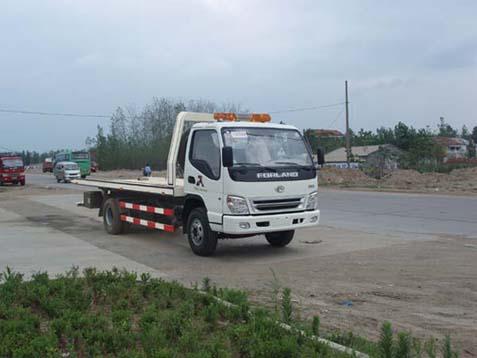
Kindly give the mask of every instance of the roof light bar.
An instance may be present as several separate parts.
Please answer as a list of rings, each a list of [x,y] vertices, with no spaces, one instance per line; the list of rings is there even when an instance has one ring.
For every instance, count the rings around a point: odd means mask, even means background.
[[[227,112],[221,112],[217,113],[214,113],[214,119],[218,121],[241,121],[260,122],[262,123],[271,121],[271,117],[269,114],[263,113],[242,114],[238,114]]]

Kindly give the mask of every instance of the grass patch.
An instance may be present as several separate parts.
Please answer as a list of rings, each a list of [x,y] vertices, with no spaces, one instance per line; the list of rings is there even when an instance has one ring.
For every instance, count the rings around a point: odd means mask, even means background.
[[[102,356],[133,357],[296,357],[310,356],[331,357],[348,357],[348,355],[335,352],[326,345],[315,342],[297,333],[286,331],[275,324],[268,311],[259,309],[250,314],[246,295],[239,290],[218,289],[207,280],[203,283],[209,293],[204,294],[196,290],[187,288],[175,282],[166,282],[160,279],[151,279],[149,275],[140,275],[118,270],[99,272],[94,269],[86,269],[81,276],[75,269],[51,280],[46,273],[38,273],[29,281],[23,281],[22,275],[7,270],[2,276],[0,288],[0,357],[56,357],[60,356],[77,357]],[[220,304],[211,294],[236,304],[231,308]]]
[[[24,281],[22,275],[8,270],[0,275],[0,357],[82,357],[103,356],[126,357],[347,357],[354,356],[333,350],[327,344],[310,339],[311,335],[320,336],[320,318],[316,315],[311,322],[299,321],[293,307],[290,289],[284,289],[279,299],[280,287],[276,284],[274,309],[251,308],[245,293],[239,290],[218,288],[207,278],[202,281],[202,290],[186,288],[179,283],[153,279],[147,273],[138,276],[134,273],[116,270],[101,272],[91,268],[83,271],[81,276],[76,268],[51,280],[46,273],[35,274],[30,281]],[[335,332],[321,335],[329,340],[368,354],[372,357],[458,357],[448,336],[442,343],[432,339],[423,344],[406,332],[394,332],[390,323],[383,323],[379,342],[375,343],[350,333]],[[277,320],[291,325],[293,330],[286,330],[276,324]],[[234,304],[230,305],[221,304],[217,298]]]

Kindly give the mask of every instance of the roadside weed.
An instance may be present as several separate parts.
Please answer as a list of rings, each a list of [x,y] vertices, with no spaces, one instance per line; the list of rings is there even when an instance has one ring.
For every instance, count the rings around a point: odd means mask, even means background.
[[[393,358],[393,344],[394,346],[392,327],[390,322],[384,322],[381,328],[381,332],[380,336],[379,345],[380,357],[385,358]]]
[[[292,319],[292,308],[291,295],[291,291],[289,288],[285,288],[283,292],[282,303],[282,317],[284,322],[286,323],[290,323]]]

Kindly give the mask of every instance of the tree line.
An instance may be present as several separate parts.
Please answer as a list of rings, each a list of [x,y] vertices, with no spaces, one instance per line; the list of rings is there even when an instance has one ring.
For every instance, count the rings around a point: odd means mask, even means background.
[[[207,113],[220,112],[234,112],[239,113],[248,111],[233,103],[218,104],[204,100],[194,100],[186,101],[167,98],[153,98],[151,103],[139,110],[135,107],[118,107],[111,117],[109,128],[98,127],[96,136],[87,138],[86,143],[94,153],[101,170],[126,169],[139,169],[148,164],[155,170],[162,170],[166,168],[171,137],[177,114],[182,111],[203,112]],[[400,167],[430,170],[435,170],[441,164],[445,154],[444,148],[437,144],[433,138],[437,136],[448,137],[461,137],[467,139],[471,143],[468,156],[475,157],[475,148],[472,144],[477,142],[477,125],[471,131],[465,126],[459,131],[447,123],[442,117],[434,131],[429,127],[418,129],[400,122],[392,128],[379,127],[374,131],[362,129],[350,133],[352,146],[392,144],[404,152],[400,159]],[[345,138],[317,137],[312,129],[306,129],[303,134],[315,152],[318,147],[323,147],[326,153],[345,145]]]
[[[44,158],[54,157],[54,156],[58,151],[41,152],[25,150],[20,153],[14,153],[22,157],[24,165],[27,166],[41,163],[46,159]]]
[[[107,133],[100,125],[94,138],[87,138],[86,143],[95,153],[98,164],[102,170],[123,169],[139,169],[148,164],[155,170],[165,169],[173,129],[177,115],[180,111],[203,112],[207,113],[220,112],[244,112],[240,105],[229,103],[218,105],[214,102],[203,100],[195,100],[185,101],[166,98],[153,98],[152,102],[139,111],[134,107],[118,107],[111,118]]]
[[[404,152],[400,158],[400,167],[424,170],[437,170],[442,163],[445,154],[445,149],[434,140],[435,137],[459,137],[469,141],[468,154],[469,158],[475,158],[475,143],[477,143],[477,125],[471,131],[464,125],[460,132],[447,123],[441,118],[435,131],[429,127],[417,129],[402,122],[398,122],[393,128],[379,127],[375,131],[360,129],[358,132],[350,131],[350,136],[351,146],[362,146],[392,144]],[[328,153],[334,150],[345,146],[345,137],[317,137],[313,129],[306,129],[304,133],[311,146],[314,151],[320,146]]]

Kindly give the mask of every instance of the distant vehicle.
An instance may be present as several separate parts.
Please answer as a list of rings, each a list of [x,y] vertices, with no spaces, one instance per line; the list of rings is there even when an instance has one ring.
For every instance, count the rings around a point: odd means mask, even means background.
[[[4,183],[21,184],[23,187],[25,184],[25,168],[21,157],[14,154],[6,153],[0,154],[0,185],[3,185]]]
[[[81,178],[85,178],[91,174],[91,161],[89,152],[85,151],[65,151],[59,153],[55,155],[54,166],[56,166],[56,163],[64,161],[73,162],[77,163],[79,167],[81,174]]]
[[[79,179],[80,177],[80,169],[77,163],[64,161],[66,162],[60,162],[56,163],[55,167],[53,172],[59,184],[62,181],[67,182],[71,181],[73,179]]]
[[[49,172],[53,172],[53,159],[51,158],[45,158],[44,162],[43,160],[42,169],[43,173]]]
[[[98,166],[97,162],[93,161],[91,163],[91,172],[95,173],[99,170],[99,166]]]

